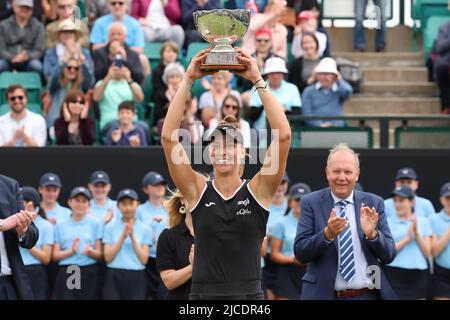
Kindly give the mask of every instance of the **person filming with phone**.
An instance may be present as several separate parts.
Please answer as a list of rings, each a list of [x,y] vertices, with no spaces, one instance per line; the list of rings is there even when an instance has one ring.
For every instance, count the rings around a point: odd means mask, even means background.
[[[0,274],[0,300],[34,299],[27,274],[20,255],[19,246],[23,248],[29,249],[33,247],[37,241],[39,233],[32,221],[36,218],[37,214],[34,212],[25,211],[23,198],[20,191],[18,181],[0,174],[0,263],[1,267]]]

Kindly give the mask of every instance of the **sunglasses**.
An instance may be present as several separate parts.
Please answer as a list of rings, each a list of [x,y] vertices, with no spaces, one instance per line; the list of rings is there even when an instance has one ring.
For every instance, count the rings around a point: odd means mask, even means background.
[[[13,96],[9,97],[9,100],[14,101],[16,101],[16,99],[20,100],[21,102],[24,98],[24,96]]]
[[[111,2],[110,4],[113,6],[122,6],[126,3],[124,2]]]
[[[73,101],[69,101],[69,103],[77,103],[81,105],[84,105],[85,103],[85,101],[83,100],[75,100]]]
[[[271,40],[265,39],[256,39],[256,41],[262,43],[260,42],[267,43]]]
[[[79,69],[79,67],[75,66],[66,66],[66,70],[67,69],[70,71],[78,71]]]
[[[239,106],[227,104],[224,104],[223,107],[225,109],[229,109],[238,110],[239,108]]]

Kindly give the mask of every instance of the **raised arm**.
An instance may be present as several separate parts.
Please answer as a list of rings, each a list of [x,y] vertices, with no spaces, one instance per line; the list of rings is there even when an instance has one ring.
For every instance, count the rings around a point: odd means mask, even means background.
[[[164,151],[170,174],[176,186],[181,192],[189,204],[191,209],[199,199],[201,193],[205,186],[205,179],[199,174],[192,169],[189,159],[183,147],[178,138],[179,137],[178,130],[180,127],[185,107],[185,103],[188,97],[192,85],[194,81],[208,74],[208,73],[201,71],[199,67],[209,51],[210,50],[206,49],[201,51],[193,58],[175,95],[169,106],[162,130],[161,135],[161,141]]]
[[[262,78],[255,59],[237,47],[239,54],[238,59],[249,67],[247,70],[238,74],[248,80],[255,84],[257,82],[256,87],[269,123],[272,130],[272,135],[273,139],[266,153],[262,168],[253,178],[250,182],[250,187],[253,193],[262,204],[267,208],[270,204],[274,194],[278,186],[281,182],[286,166],[287,158],[291,140],[291,129],[282,107],[268,89],[265,82]]]

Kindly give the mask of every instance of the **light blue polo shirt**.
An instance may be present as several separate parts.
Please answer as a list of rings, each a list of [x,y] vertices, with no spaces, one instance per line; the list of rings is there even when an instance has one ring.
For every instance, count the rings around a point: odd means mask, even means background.
[[[102,238],[102,229],[100,224],[96,218],[86,215],[79,221],[74,221],[72,217],[61,222],[56,225],[54,237],[55,239],[55,243],[59,243],[62,251],[72,248],[73,242],[75,238],[80,237],[80,243],[77,253],[63,260],[59,261],[59,265],[72,265],[85,266],[94,264],[97,261],[82,253],[89,243],[95,248],[96,241]]]
[[[435,210],[433,205],[430,200],[427,199],[422,197],[416,196],[414,200],[415,200],[414,210],[417,216],[428,217],[435,214]],[[387,217],[390,217],[396,215],[396,212],[394,204],[393,198],[390,198],[385,200],[385,212]]]
[[[292,107],[301,107],[302,103],[301,102],[300,94],[297,86],[284,80],[282,80],[280,88],[276,90],[270,89],[271,92],[277,101],[283,107],[285,111],[291,111]],[[252,107],[258,107],[263,108],[261,100],[257,91],[256,92],[252,87],[252,91],[249,104]],[[253,127],[256,129],[266,129],[266,124],[267,120],[265,111],[263,111],[258,119],[254,123]],[[270,88],[268,80],[267,83],[268,88]]]
[[[113,208],[114,220],[116,217],[120,217],[120,212],[117,206],[117,202],[116,201],[109,198],[108,199],[104,206],[99,206],[95,201],[95,199],[90,200],[90,210],[92,214],[92,216],[99,220],[103,225],[104,223],[106,214],[110,208]]]
[[[156,258],[156,245],[159,235],[163,229],[158,229],[158,225],[159,227],[161,223],[165,227],[168,223],[168,215],[163,205],[162,205],[157,208],[149,201],[147,201],[140,205],[137,210],[136,214],[137,218],[143,222],[147,225],[151,227],[153,239],[151,248],[150,249],[150,257]],[[162,216],[165,218],[159,222],[155,221],[153,217]]]
[[[34,247],[42,251],[44,245],[53,245],[54,243],[53,225],[48,221],[44,219],[38,215],[34,222],[35,226],[39,229],[39,236],[37,241]],[[24,265],[28,266],[29,265],[40,265],[43,263],[30,253],[29,249],[24,249],[26,248],[19,247],[20,252]]]
[[[269,212],[270,212],[266,228],[266,233],[271,235],[273,233],[275,225],[283,218],[288,206],[288,203],[286,198],[280,207],[273,204],[272,203],[269,207]],[[270,239],[268,243],[267,253],[271,253],[271,248]]]
[[[393,261],[389,266],[406,269],[411,269],[428,270],[427,260],[415,239],[408,243],[404,248],[397,252],[397,255]],[[401,220],[397,215],[387,218],[389,227],[391,231],[395,243],[399,242],[407,236],[407,233],[412,222],[411,220],[405,221]],[[432,236],[432,231],[428,219],[418,215],[417,219],[418,229],[421,236]]]
[[[297,230],[297,226],[298,220],[294,215],[293,210],[291,210],[288,215],[283,217],[279,221],[275,226],[272,234],[272,238],[278,239],[282,241],[281,253],[285,256],[294,256],[294,244]]]
[[[47,219],[51,218],[51,217],[56,219],[57,223],[62,222],[62,221],[67,219],[70,218],[71,212],[72,211],[68,208],[61,206],[58,201],[55,206],[52,210],[45,210]]]
[[[450,217],[443,209],[437,214],[435,214],[429,217],[430,226],[434,234],[439,238],[443,236],[447,231],[450,227]],[[450,244],[448,244],[435,259],[437,265],[443,268],[450,269]]]
[[[127,36],[125,42],[128,46],[133,47],[139,47],[144,48],[145,43],[143,31],[138,21],[129,15],[125,15],[122,21],[121,21],[125,26],[127,30]],[[90,42],[94,44],[100,43],[104,43],[108,42],[108,37],[109,27],[115,20],[112,14],[108,14],[98,18],[95,22],[90,34]]]
[[[119,251],[111,263],[106,265],[110,268],[122,269],[129,270],[144,270],[145,266],[140,261],[134,249],[131,239],[129,235],[124,241]],[[103,238],[103,243],[113,245],[117,242],[123,232],[125,226],[121,218],[119,218],[114,221],[107,224],[105,227]],[[146,245],[152,246],[152,229],[137,218],[133,228],[136,239],[141,246]]]

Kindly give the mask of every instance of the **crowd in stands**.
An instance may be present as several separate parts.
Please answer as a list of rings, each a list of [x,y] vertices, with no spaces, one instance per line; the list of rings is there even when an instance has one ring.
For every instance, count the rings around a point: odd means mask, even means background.
[[[50,172],[44,173],[35,187],[27,186],[21,188],[26,208],[38,212],[39,216],[35,222],[40,232],[39,241],[32,250],[20,249],[35,297],[41,299],[188,299],[192,272],[192,246],[195,236],[192,232],[191,216],[186,211],[180,194],[169,191],[166,179],[159,173],[150,170],[142,179],[142,197],[137,190],[123,189],[115,196],[110,194],[113,183],[106,171],[94,171],[86,181],[86,185],[73,188],[68,199],[68,207],[59,199],[62,187],[68,188],[56,173]],[[445,183],[438,194],[443,209],[436,211],[431,201],[419,196],[419,176],[413,168],[405,167],[397,171],[390,197],[385,200],[385,213],[397,250],[396,258],[384,269],[389,281],[399,299],[450,299],[450,183]],[[294,241],[303,197],[312,191],[308,184],[291,181],[286,172],[271,204],[266,238],[261,249],[263,288],[267,299],[300,299],[306,266],[294,257]],[[81,290],[68,290],[66,284],[69,275],[64,271],[68,265],[79,265],[85,278]],[[230,95],[226,98],[227,103],[238,105],[234,96]],[[121,111],[132,111],[128,102],[121,105]],[[76,103],[68,108],[82,109]],[[132,117],[128,114],[128,125]],[[139,204],[140,197],[146,199]],[[360,184],[356,189],[362,191]]]
[[[25,84],[16,83],[3,93],[10,111],[0,115],[0,123],[24,123],[29,116],[45,120],[34,122],[32,128],[25,127],[25,131],[39,129],[40,136],[45,135],[36,145],[90,145],[94,144],[144,146],[159,143],[159,135],[168,105],[172,99],[184,74],[187,50],[191,44],[202,40],[194,25],[192,13],[198,10],[206,10],[220,7],[220,2],[215,0],[119,0],[89,1],[86,18],[81,19],[76,0],[39,1],[27,0],[2,1],[6,9],[2,13],[0,24],[0,72],[38,72],[44,85],[39,99],[30,98]],[[305,1],[286,4],[284,0],[252,1],[252,14],[248,30],[240,45],[254,57],[271,90],[288,113],[325,116],[343,115],[342,104],[352,93],[351,87],[342,79],[331,56],[331,44],[327,33],[321,24],[320,7],[318,1]],[[191,143],[201,143],[205,134],[237,104],[239,108],[231,112],[238,115],[245,128],[266,129],[266,119],[253,84],[225,71],[205,78],[186,106],[186,127],[195,135],[191,137]],[[37,142],[22,138],[19,125],[0,125],[0,146],[33,146]],[[144,52],[145,45],[153,43],[161,43],[159,64],[155,64],[152,71],[149,58]],[[312,121],[305,124],[313,126],[343,126],[343,121],[325,122]],[[249,8],[249,3],[242,1],[228,1],[230,8]],[[124,114],[130,112],[134,117],[131,124],[124,124]],[[246,147],[250,147],[257,142],[247,137]],[[232,94],[237,100],[224,99]],[[288,24],[286,17],[292,18]]]

